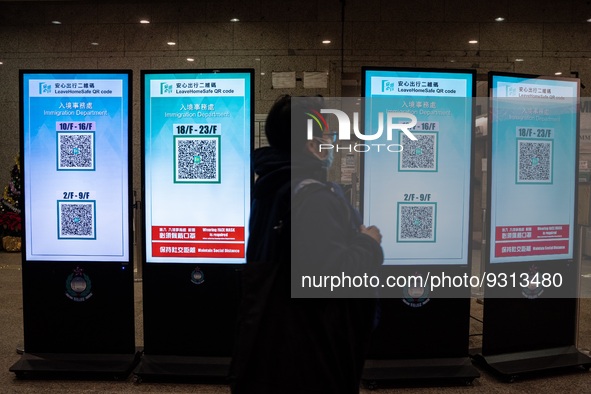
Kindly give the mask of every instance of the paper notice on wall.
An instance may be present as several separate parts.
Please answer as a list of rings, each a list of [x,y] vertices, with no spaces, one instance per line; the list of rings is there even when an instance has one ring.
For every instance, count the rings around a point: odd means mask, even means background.
[[[328,80],[328,72],[304,72],[304,76],[303,80],[304,88],[327,88]]]
[[[295,72],[272,72],[272,84],[274,89],[291,88],[296,88],[296,77]]]

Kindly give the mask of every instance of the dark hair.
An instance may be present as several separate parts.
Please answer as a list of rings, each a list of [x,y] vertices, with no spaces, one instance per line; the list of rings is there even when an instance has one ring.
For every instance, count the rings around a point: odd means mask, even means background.
[[[265,133],[270,145],[275,148],[282,151],[288,152],[302,149],[307,139],[307,120],[311,119],[308,115],[312,110],[319,111],[322,106],[323,101],[321,97],[295,97],[292,101],[292,96],[288,95],[283,95],[278,98],[271,108],[268,114],[265,125]],[[316,136],[321,136],[323,131],[313,122],[313,134]]]

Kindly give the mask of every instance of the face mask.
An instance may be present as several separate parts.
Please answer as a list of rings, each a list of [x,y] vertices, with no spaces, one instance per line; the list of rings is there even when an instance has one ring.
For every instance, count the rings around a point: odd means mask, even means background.
[[[327,169],[328,169],[332,166],[334,159],[334,153],[333,149],[329,149],[328,152],[327,156],[323,159],[321,160],[322,164],[322,168]]]

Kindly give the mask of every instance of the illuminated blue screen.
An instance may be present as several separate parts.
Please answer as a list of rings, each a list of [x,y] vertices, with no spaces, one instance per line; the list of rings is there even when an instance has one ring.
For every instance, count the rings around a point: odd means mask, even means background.
[[[146,229],[145,245],[147,262],[172,263],[244,263],[250,202],[251,169],[250,165],[252,122],[252,72],[205,72],[201,73],[144,73],[143,78],[144,131],[145,217]]]
[[[371,141],[372,144],[382,144],[386,147],[401,145],[398,153],[395,148],[367,151],[364,155],[363,188],[363,212],[365,224],[378,226],[383,236],[382,245],[385,256],[384,265],[460,265],[468,263],[471,165],[473,73],[441,72],[417,70],[364,70],[366,106],[365,111],[365,130],[374,131],[379,128],[379,114],[386,120],[391,112],[396,112],[409,123],[408,113],[416,117],[417,124],[408,130],[418,139],[414,141],[400,130],[393,130],[390,140],[385,132],[379,140]]]
[[[491,90],[491,184],[490,263],[571,259],[573,255],[574,214],[575,210],[576,152],[578,121],[577,105],[578,97],[578,81],[498,75],[492,75]]]
[[[23,72],[21,83],[22,136],[24,167],[25,251],[27,261],[129,261],[129,118],[129,73],[53,73]]]

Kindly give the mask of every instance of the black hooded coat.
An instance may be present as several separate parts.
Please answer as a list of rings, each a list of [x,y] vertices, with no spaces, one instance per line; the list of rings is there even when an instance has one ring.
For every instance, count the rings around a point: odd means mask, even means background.
[[[242,302],[238,325],[238,332],[230,375],[234,394],[292,394],[308,393],[337,394],[358,393],[362,369],[372,330],[376,323],[376,299],[291,298],[291,282],[299,283],[298,273],[315,272],[345,272],[349,275],[374,274],[383,261],[382,249],[374,239],[359,232],[360,222],[358,216],[336,187],[325,181],[326,171],[322,169],[320,161],[312,157],[297,157],[292,161],[289,155],[269,147],[255,150],[254,162],[257,179],[254,189],[247,249],[247,262],[243,275]]]

